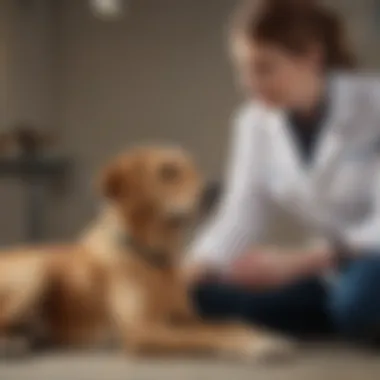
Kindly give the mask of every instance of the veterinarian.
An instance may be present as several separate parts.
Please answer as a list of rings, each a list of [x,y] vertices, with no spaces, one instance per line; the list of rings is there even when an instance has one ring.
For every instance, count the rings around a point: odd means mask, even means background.
[[[237,113],[233,129],[232,144],[223,198],[215,215],[191,248],[189,278],[195,285],[195,301],[204,316],[216,318],[236,317],[294,334],[315,333],[337,331],[348,338],[368,340],[380,336],[380,77],[359,74],[356,69],[356,59],[346,42],[343,23],[335,12],[316,1],[266,0],[239,10],[231,31],[232,53],[242,87],[247,95],[247,101]],[[271,207],[281,207],[311,229],[321,243],[297,252],[282,252],[280,248],[261,248],[259,242],[267,229]]]

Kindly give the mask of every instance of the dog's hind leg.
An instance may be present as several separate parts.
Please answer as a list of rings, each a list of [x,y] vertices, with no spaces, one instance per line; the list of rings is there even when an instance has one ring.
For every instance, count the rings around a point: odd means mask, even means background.
[[[125,336],[125,348],[133,353],[142,354],[205,354],[221,356],[239,360],[258,361],[270,359],[283,359],[288,357],[292,353],[293,349],[292,343],[285,339],[243,326],[228,324],[220,325],[197,325],[199,326],[180,328],[182,327],[150,325],[136,327]]]
[[[143,354],[206,354],[227,356],[254,361],[264,359],[287,357],[292,352],[293,344],[286,339],[244,325],[227,323],[223,324],[210,324],[197,320],[184,325],[172,323],[158,314],[149,311],[149,306],[144,300],[143,294],[131,286],[116,287],[112,290],[111,305],[113,319],[120,334],[125,350],[132,353]]]
[[[0,350],[2,354],[12,352],[24,351],[28,344],[28,340],[26,336],[20,337],[17,330],[22,326],[28,326],[38,311],[38,306],[44,296],[46,285],[46,280],[42,273],[33,272],[33,267],[26,268],[22,265],[16,270],[2,274],[0,281]]]

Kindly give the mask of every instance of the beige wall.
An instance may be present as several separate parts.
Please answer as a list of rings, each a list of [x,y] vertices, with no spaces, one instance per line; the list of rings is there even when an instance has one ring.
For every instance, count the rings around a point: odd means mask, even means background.
[[[28,121],[39,126],[49,128],[53,126],[56,115],[53,115],[55,108],[53,94],[55,90],[54,78],[56,74],[53,70],[55,56],[56,42],[54,31],[53,8],[52,3],[48,0],[33,0],[29,2],[16,0],[2,0],[2,4],[8,4],[7,29],[6,33],[7,37],[7,125],[23,121]]]
[[[0,91],[0,127],[5,124],[7,120],[6,111],[7,107],[6,103],[7,99],[7,86],[6,82],[7,80],[7,75],[8,63],[7,65],[8,58],[7,49],[8,25],[9,19],[8,21],[9,6],[8,2],[4,1],[0,3],[0,82],[1,86]]]
[[[194,152],[199,159],[206,174],[213,177],[218,175],[225,145],[230,114],[238,102],[225,53],[224,25],[233,4],[232,0],[140,0],[131,2],[130,14],[119,22],[109,23],[100,21],[93,17],[83,2],[75,0],[65,0],[62,17],[62,83],[63,97],[61,127],[64,134],[65,149],[75,158],[76,166],[73,182],[73,192],[63,210],[65,221],[61,232],[67,235],[74,233],[91,215],[94,203],[91,186],[93,174],[106,158],[128,145],[139,142],[159,140],[179,142]]]
[[[28,2],[16,0],[0,0],[0,57],[1,61],[0,72],[1,87],[0,102],[0,130],[19,122],[28,121],[42,127],[49,128],[53,126],[55,121],[54,108],[54,77],[55,73],[53,69],[55,44],[53,30],[52,8],[49,0],[35,0]],[[1,207],[0,228],[0,244],[8,244],[25,239],[25,207],[26,196],[24,188],[18,180],[7,179],[0,182],[0,203]]]
[[[72,237],[93,213],[96,202],[92,186],[94,173],[107,158],[127,145],[143,141],[166,140],[179,142],[196,154],[207,176],[219,177],[227,144],[230,114],[239,102],[226,54],[223,35],[225,23],[235,0],[131,0],[130,14],[118,22],[105,22],[97,20],[89,11],[84,0],[0,0],[0,6],[10,5],[7,13],[0,7],[0,79],[7,73],[7,84],[1,89],[8,92],[6,102],[0,98],[0,111],[7,105],[1,119],[6,124],[20,120],[30,120],[49,128],[55,128],[61,136],[62,149],[75,163],[67,197],[49,199],[49,215],[48,238]],[[367,66],[380,66],[380,55],[371,35],[368,6],[373,0],[335,0],[335,4],[351,19],[354,40],[363,59]],[[22,189],[16,185],[2,184],[0,188],[0,200],[4,216],[0,216],[0,243],[17,241],[22,235]],[[5,58],[2,54],[5,44],[8,52]],[[1,22],[4,17],[8,23]]]

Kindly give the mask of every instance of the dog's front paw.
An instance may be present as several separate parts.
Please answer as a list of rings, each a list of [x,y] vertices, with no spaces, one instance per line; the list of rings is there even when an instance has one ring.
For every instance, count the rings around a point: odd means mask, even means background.
[[[248,342],[245,347],[243,351],[243,355],[245,359],[255,362],[280,361],[288,359],[291,357],[295,350],[295,345],[292,341],[285,338],[275,336],[265,335],[260,336],[253,336]]]

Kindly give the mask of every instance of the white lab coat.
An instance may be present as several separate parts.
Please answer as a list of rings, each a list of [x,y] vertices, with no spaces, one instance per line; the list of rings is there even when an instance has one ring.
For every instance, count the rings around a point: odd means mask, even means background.
[[[256,101],[246,104],[238,113],[233,131],[233,139],[224,195],[218,210],[210,222],[203,229],[191,247],[191,260],[206,262],[215,266],[224,267],[258,241],[267,227],[268,204],[274,202],[291,213],[303,223],[309,224],[315,231],[315,236],[321,236],[321,231],[332,230],[338,231],[346,242],[357,248],[380,248],[380,77],[365,75],[340,73],[332,75],[330,81],[330,112],[317,146],[314,161],[309,168],[304,167],[293,139],[286,125],[286,119],[280,110],[270,109]]]

